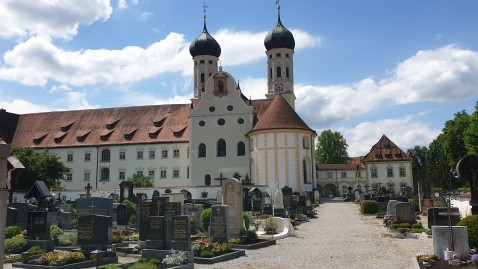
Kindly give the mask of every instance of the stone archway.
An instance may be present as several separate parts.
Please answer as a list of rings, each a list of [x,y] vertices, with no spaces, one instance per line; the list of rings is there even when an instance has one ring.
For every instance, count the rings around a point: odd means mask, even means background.
[[[324,197],[331,197],[329,196],[336,197],[337,195],[337,187],[333,184],[326,184],[323,189],[322,197],[323,196]]]

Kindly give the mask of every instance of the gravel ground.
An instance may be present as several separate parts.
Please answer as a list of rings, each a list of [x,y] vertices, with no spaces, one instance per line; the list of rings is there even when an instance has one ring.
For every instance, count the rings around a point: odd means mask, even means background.
[[[390,238],[386,228],[382,226],[381,220],[371,216],[360,216],[358,204],[330,201],[320,205],[317,209],[319,217],[299,226],[295,236],[279,240],[276,245],[256,250],[246,250],[246,256],[226,262],[209,265],[194,264],[196,269],[242,268],[247,269],[268,269],[313,268],[326,269],[330,268],[365,269],[396,269],[411,268],[411,260],[418,252],[429,253],[433,252],[432,239],[422,236],[417,239],[400,239]],[[125,262],[129,258],[120,257],[120,262]],[[7,269],[11,268],[11,264],[5,264],[3,268]],[[426,227],[426,219],[421,221]]]
[[[322,269],[334,268],[381,269],[385,268],[396,269],[411,268],[411,260],[418,252],[429,253],[433,250],[431,238],[421,237],[417,239],[398,239],[387,237],[387,229],[382,226],[381,220],[371,216],[360,216],[358,205],[352,203],[336,202],[331,201],[323,204],[317,208],[318,218],[298,226],[295,236],[283,239],[277,241],[277,245],[257,250],[246,250],[246,256],[226,262],[210,265],[195,264],[195,268],[199,269],[234,268],[260,269],[271,268],[277,269],[302,268],[318,268]]]

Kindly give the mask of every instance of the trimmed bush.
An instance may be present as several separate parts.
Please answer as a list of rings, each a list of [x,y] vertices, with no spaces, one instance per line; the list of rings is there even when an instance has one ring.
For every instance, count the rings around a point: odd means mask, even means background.
[[[37,245],[34,246],[27,250],[27,252],[31,255],[38,255],[46,253],[46,250],[41,247]]]
[[[377,202],[374,200],[362,200],[360,204],[360,210],[361,214],[367,215],[370,214],[374,214],[378,213],[378,209]]]
[[[154,264],[150,263],[136,263],[132,265],[126,268],[130,269],[155,269],[159,268]]]
[[[395,223],[391,225],[390,229],[395,230],[400,227],[400,225],[396,223]]]
[[[478,248],[478,215],[471,215],[461,219],[457,226],[466,226],[468,231],[468,236],[469,244],[470,248]]]
[[[248,230],[250,226],[250,220],[249,216],[246,212],[242,212],[242,216],[244,220],[246,230]]]
[[[407,223],[400,223],[399,226],[401,228],[411,228],[411,224]]]
[[[416,224],[412,224],[412,228],[417,229],[423,228],[422,223],[414,223]]]
[[[63,234],[63,231],[58,225],[54,224],[50,226],[50,236],[53,238],[59,238],[57,237]]]
[[[42,265],[54,265],[60,261],[61,261],[65,264],[69,264],[81,262],[86,260],[86,258],[82,252],[49,252],[44,254],[39,258],[38,263]]]
[[[5,238],[7,238],[8,239],[13,237],[18,234],[22,233],[22,228],[18,226],[10,226],[5,228]]]
[[[149,260],[148,263],[155,264],[156,265],[160,265],[161,263],[162,262],[158,259],[153,258]]]
[[[121,243],[122,241],[121,237],[117,235],[112,235],[112,244],[114,244]]]
[[[210,222],[211,212],[211,208],[207,208],[202,211],[200,218],[201,223],[201,227],[202,227],[204,231],[208,231],[209,230]]]
[[[241,237],[245,236],[246,238],[246,242],[244,243],[251,244],[252,244],[258,241],[258,236],[256,232],[255,231],[247,230],[241,230],[240,235]]]
[[[5,254],[20,254],[28,249],[28,245],[27,241],[22,237],[24,236],[15,236],[15,237],[8,239],[5,240]]]
[[[201,250],[200,257],[205,258],[210,258],[214,257],[214,253],[210,251],[206,250],[202,251]]]

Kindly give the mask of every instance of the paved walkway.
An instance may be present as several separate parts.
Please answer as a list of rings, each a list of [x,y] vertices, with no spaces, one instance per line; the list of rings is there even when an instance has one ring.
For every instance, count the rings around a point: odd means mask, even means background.
[[[363,216],[359,214],[359,206],[353,203],[345,203],[341,201],[330,201],[320,205],[317,209],[319,217],[299,226],[295,236],[279,240],[276,245],[261,249],[246,251],[246,256],[231,261],[210,265],[195,264],[195,268],[199,269],[234,268],[257,269],[279,269],[302,268],[339,269],[344,268],[355,269],[396,269],[411,268],[411,259],[419,252],[428,253],[432,252],[432,242],[430,238],[421,237],[417,239],[398,239],[390,238],[386,228],[381,225],[381,221],[372,216]],[[4,268],[11,268],[11,264],[6,264]]]

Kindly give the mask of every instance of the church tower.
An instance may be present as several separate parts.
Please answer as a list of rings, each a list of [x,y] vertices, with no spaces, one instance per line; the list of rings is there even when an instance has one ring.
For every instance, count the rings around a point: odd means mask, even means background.
[[[189,50],[194,62],[194,98],[201,98],[201,94],[204,92],[205,84],[207,80],[210,76],[218,71],[218,59],[221,53],[221,48],[217,41],[208,33],[206,25],[206,15],[205,10],[206,6],[204,6],[204,25],[202,33],[194,40],[191,42]]]
[[[291,107],[295,109],[295,100],[293,76],[293,57],[295,45],[295,41],[291,32],[283,26],[280,16],[280,6],[277,4],[278,12],[278,21],[274,29],[268,33],[264,40],[268,62],[268,92],[266,95],[268,99],[274,99],[278,94],[282,94]]]

